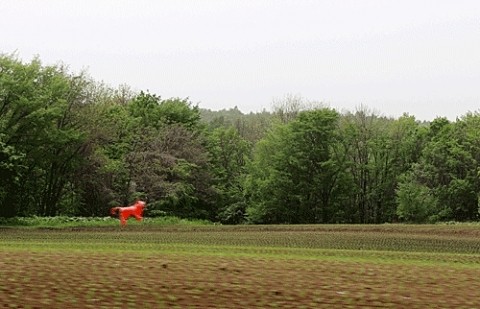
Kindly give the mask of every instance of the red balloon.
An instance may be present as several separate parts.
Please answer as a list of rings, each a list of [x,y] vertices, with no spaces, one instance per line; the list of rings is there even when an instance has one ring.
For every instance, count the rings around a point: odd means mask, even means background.
[[[111,208],[111,215],[118,215],[121,225],[124,226],[126,225],[126,222],[129,217],[134,216],[137,221],[141,221],[143,218],[143,213],[144,209],[146,206],[146,202],[139,200],[135,203],[136,204],[126,207],[117,207]]]

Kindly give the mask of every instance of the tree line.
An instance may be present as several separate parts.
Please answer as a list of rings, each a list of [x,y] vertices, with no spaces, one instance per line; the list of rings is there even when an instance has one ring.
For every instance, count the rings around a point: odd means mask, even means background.
[[[480,195],[480,114],[470,112],[454,121],[439,117],[430,122],[422,122],[407,114],[397,118],[386,117],[360,106],[355,112],[340,112],[332,108],[309,102],[297,96],[288,96],[278,101],[272,111],[244,114],[236,108],[218,111],[200,109],[186,98],[163,98],[147,91],[134,92],[126,84],[114,89],[91,79],[86,73],[72,74],[64,64],[44,66],[38,58],[25,63],[13,55],[0,55],[0,217],[73,215],[78,216],[106,216],[110,207],[128,204],[138,198],[148,200],[147,216],[172,215],[187,218],[199,218],[228,224],[251,223],[355,223],[473,221],[478,219]]]

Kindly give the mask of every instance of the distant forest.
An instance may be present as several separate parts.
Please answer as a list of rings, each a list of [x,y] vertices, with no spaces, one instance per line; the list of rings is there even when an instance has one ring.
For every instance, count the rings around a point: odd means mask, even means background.
[[[108,216],[110,207],[128,204],[139,198],[148,201],[147,216],[171,216],[205,219],[226,224],[261,224],[427,222],[450,221],[475,221],[479,219],[480,184],[480,113],[467,113],[453,122],[440,117],[428,123],[419,121],[407,113],[397,119],[382,116],[364,107],[342,113],[330,107],[310,103],[297,96],[287,96],[274,103],[272,110],[246,114],[235,108],[218,111],[201,109],[185,98],[163,98],[147,91],[134,92],[126,84],[115,89],[92,79],[85,73],[71,73],[65,65],[44,66],[38,58],[25,63],[14,55],[0,55],[0,217],[29,216]]]

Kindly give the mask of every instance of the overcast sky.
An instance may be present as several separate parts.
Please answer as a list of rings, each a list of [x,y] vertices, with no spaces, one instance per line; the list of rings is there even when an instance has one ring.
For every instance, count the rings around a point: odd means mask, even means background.
[[[389,1],[385,0],[320,1],[282,0],[271,1],[183,0],[160,1],[118,0],[57,0],[0,0],[0,53],[16,52],[23,61],[30,61],[34,55],[39,55],[44,64],[66,63],[74,73],[86,68],[93,78],[115,87],[126,83],[135,90],[148,90],[165,98],[174,97],[188,98],[201,107],[215,110],[237,106],[244,112],[269,110],[273,101],[291,93],[313,101],[321,101],[336,109],[353,111],[362,104],[387,116],[399,117],[405,111],[421,120],[430,120],[438,116],[445,116],[451,119],[480,109],[480,1],[442,0]]]

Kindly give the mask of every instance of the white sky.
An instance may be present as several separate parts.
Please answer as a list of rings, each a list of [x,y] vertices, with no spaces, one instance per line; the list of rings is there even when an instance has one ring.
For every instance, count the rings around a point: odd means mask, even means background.
[[[44,64],[66,63],[75,73],[85,68],[94,79],[115,86],[127,84],[136,90],[148,90],[163,97],[188,97],[202,108],[219,109],[237,107],[244,112],[270,110],[272,101],[288,94],[297,94],[309,100],[325,102],[333,108],[354,111],[361,103],[387,116],[399,117],[405,111],[421,120],[430,120],[437,116],[446,116],[453,120],[469,111],[477,111],[480,107],[480,1],[402,0],[303,1],[299,0],[243,0],[237,1],[191,0],[152,1],[144,0],[57,0],[0,0],[0,53],[16,52],[23,61],[30,61],[34,55],[39,55]]]

